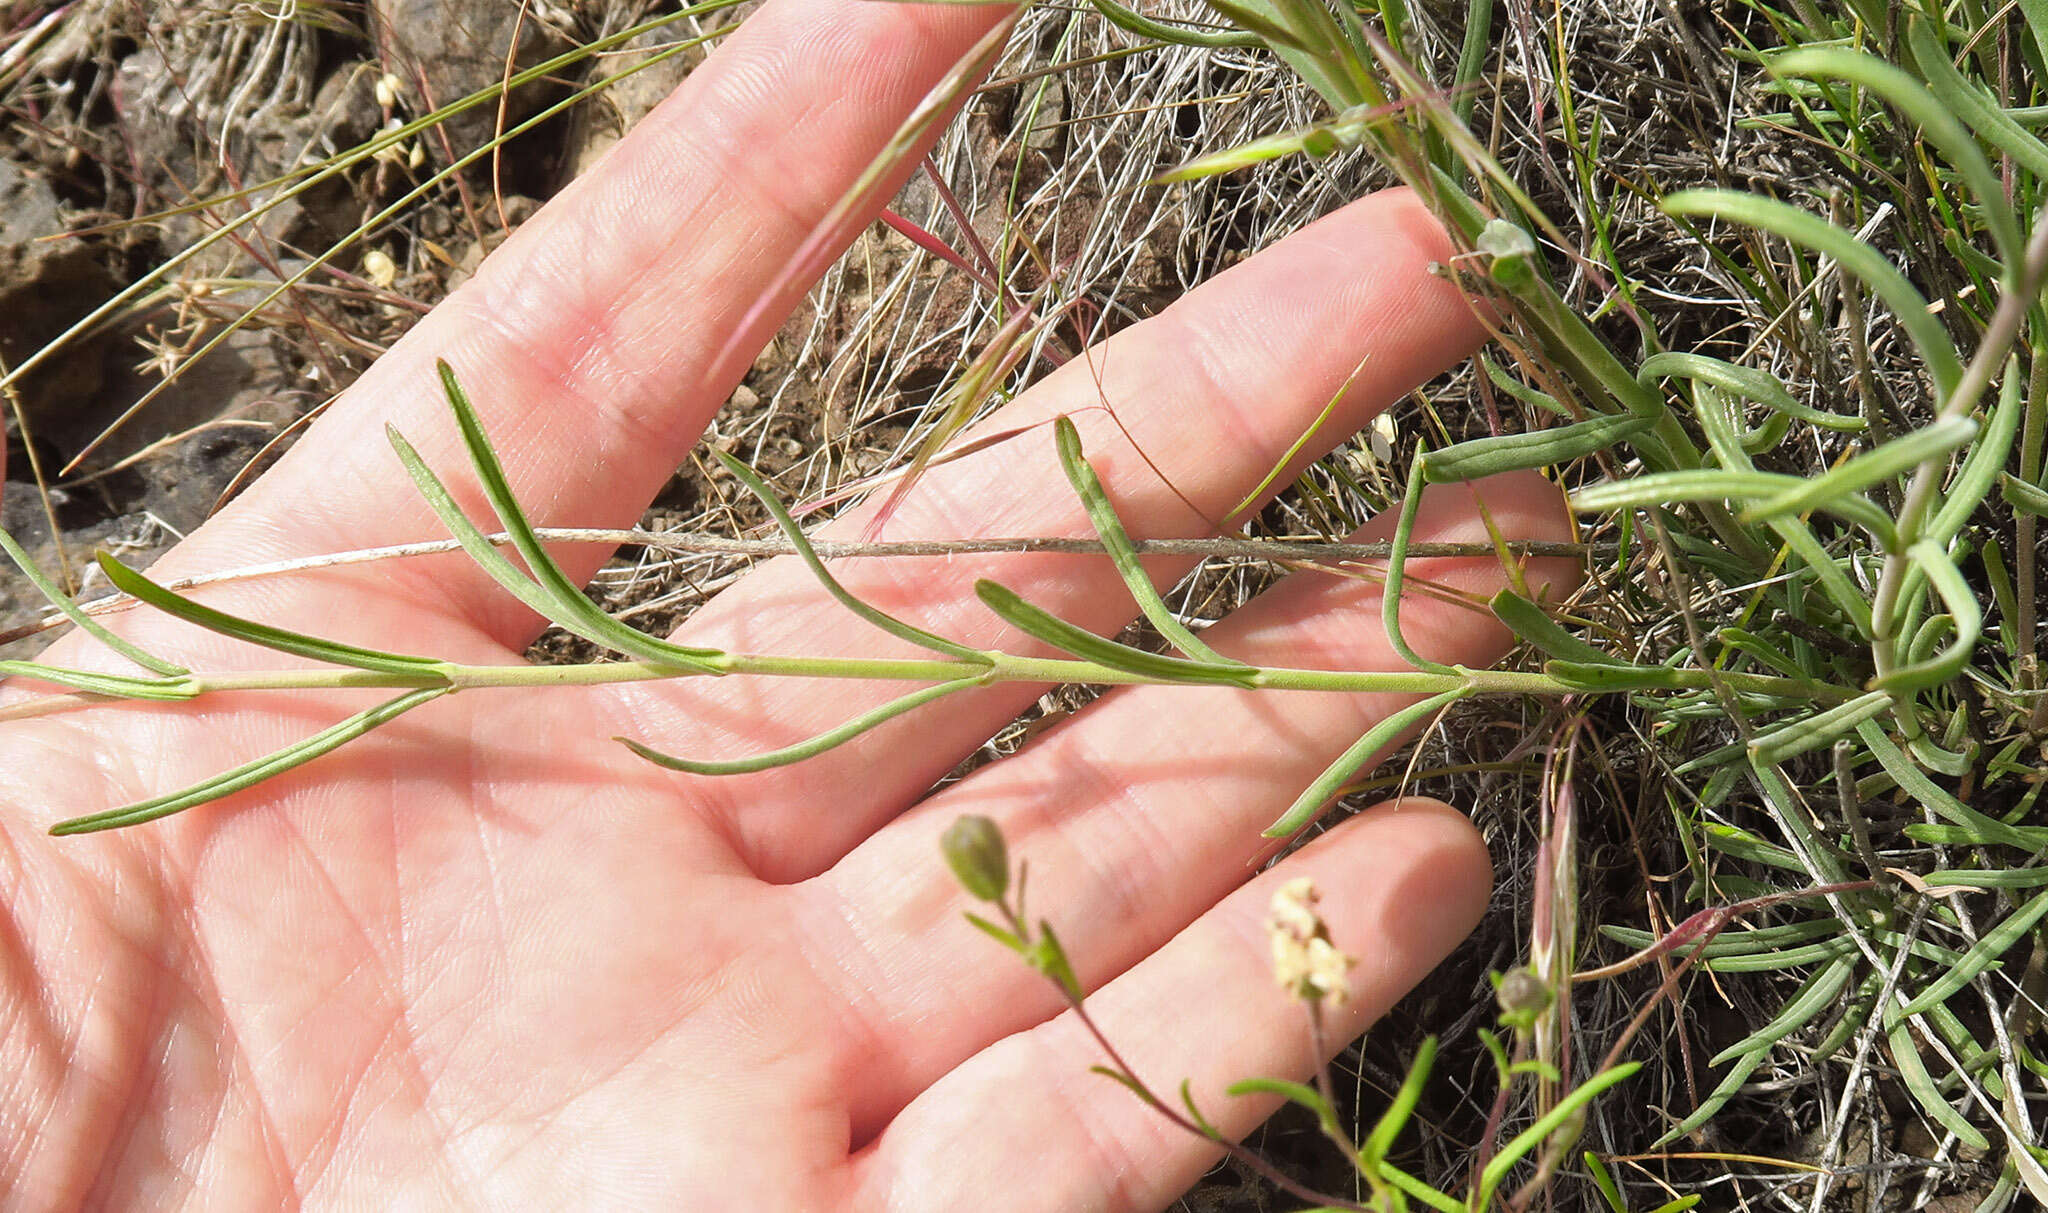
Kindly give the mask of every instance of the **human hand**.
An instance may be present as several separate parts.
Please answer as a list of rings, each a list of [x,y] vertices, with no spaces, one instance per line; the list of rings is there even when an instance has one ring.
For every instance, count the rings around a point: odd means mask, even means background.
[[[967,927],[935,839],[962,812],[991,815],[1034,868],[1033,903],[1062,933],[1099,1022],[1138,1072],[1167,1087],[1184,1075],[1222,1129],[1245,1133],[1272,1105],[1218,1094],[1235,1077],[1308,1070],[1299,1007],[1271,986],[1259,923],[1274,880],[1314,875],[1338,943],[1363,958],[1330,1036],[1347,1040],[1419,978],[1477,919],[1489,885],[1486,855],[1468,823],[1442,806],[1416,802],[1363,815],[1247,883],[1260,827],[1397,697],[1142,687],[1115,692],[1015,757],[907,807],[1041,689],[995,685],[898,720],[807,764],[717,782],[676,776],[602,740],[623,733],[676,753],[727,754],[789,743],[902,691],[866,683],[688,679],[623,687],[453,695],[280,780],[147,828],[60,841],[42,833],[55,820],[163,793],[295,740],[364,705],[355,693],[236,693],[189,703],[113,706],[0,725],[0,1188],[23,1207],[324,1204],[843,1209],[1164,1207],[1214,1156],[1086,1069],[1099,1058],[1053,989]],[[772,0],[603,164],[553,202],[341,399],[274,471],[157,566],[168,575],[414,539],[438,533],[381,437],[392,421],[445,473],[464,462],[432,369],[444,357],[463,374],[521,498],[542,525],[630,524],[736,384],[731,330],[930,86],[1000,14],[982,8]],[[1261,480],[1362,360],[1363,369],[1324,432],[1341,435],[1481,339],[1467,302],[1426,268],[1451,248],[1412,197],[1369,198],[1296,235],[1052,376],[990,424],[997,433],[1070,413],[1134,534],[1197,534]],[[514,662],[539,623],[457,555],[219,587],[205,602],[301,631],[477,664]],[[859,595],[972,645],[1021,645],[973,596],[984,574],[1086,626],[1109,630],[1131,610],[1104,561],[1037,555],[847,563],[836,571]],[[1088,533],[1041,427],[927,474],[890,519],[890,537]],[[1297,578],[1204,635],[1234,657],[1397,670],[1368,583]],[[761,569],[692,618],[679,639],[749,652],[889,653],[786,560]],[[1565,538],[1562,503],[1539,477],[1431,491],[1418,539],[1485,539],[1476,499],[1509,536]],[[1431,658],[1483,666],[1508,638],[1487,616],[1418,595],[1403,613],[1409,639]],[[276,656],[137,611],[119,630],[198,670],[274,668]],[[1504,580],[1493,560],[1423,560],[1413,573],[1484,596]],[[118,668],[76,637],[48,654],[58,664]],[[751,352],[773,333],[774,307],[736,339]],[[571,577],[588,577],[601,554],[563,551]],[[1531,580],[1568,581],[1569,566],[1536,560]]]

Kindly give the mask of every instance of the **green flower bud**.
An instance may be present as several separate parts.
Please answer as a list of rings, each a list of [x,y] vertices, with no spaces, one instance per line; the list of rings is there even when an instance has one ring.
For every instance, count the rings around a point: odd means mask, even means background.
[[[1496,995],[1503,1025],[1514,1029],[1526,1031],[1533,1027],[1536,1019],[1551,1006],[1552,990],[1538,975],[1526,967],[1517,967],[1500,976],[1496,981]]]
[[[959,818],[946,830],[941,839],[941,849],[947,863],[960,883],[973,896],[983,901],[1000,902],[1007,890],[1010,876],[1005,841],[997,825],[986,816],[968,815]]]

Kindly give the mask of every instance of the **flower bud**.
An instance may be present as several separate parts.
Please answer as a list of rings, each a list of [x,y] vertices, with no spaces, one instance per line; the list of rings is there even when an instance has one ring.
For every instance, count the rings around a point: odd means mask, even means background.
[[[999,902],[1006,893],[1009,881],[1009,870],[1005,840],[996,824],[986,816],[966,815],[957,819],[943,834],[940,846],[947,863],[963,887],[978,900]]]

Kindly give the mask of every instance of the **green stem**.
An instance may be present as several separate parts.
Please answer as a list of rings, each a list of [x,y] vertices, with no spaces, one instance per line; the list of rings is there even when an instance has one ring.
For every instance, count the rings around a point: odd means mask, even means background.
[[[503,665],[438,667],[434,673],[311,669],[191,676],[192,697],[228,691],[443,687],[460,690],[602,685],[681,678],[735,675],[935,683],[962,681],[1109,685],[1177,685],[1181,680],[1114,669],[1092,662],[988,652],[986,665],[978,660],[849,658],[726,653],[707,660],[715,675],[658,663],[632,661],[560,666]],[[1288,667],[1252,667],[1244,680],[1251,689],[1430,695],[1446,693],[1560,695],[1587,691],[1544,673],[1473,669],[1454,665],[1445,672],[1324,670]],[[1720,676],[1735,691],[1836,704],[1854,697],[1855,691],[1798,679],[1726,672]],[[35,698],[0,709],[0,720],[37,716],[126,697],[92,693],[62,693]],[[1706,671],[1670,670],[1665,675],[1671,688],[1694,689],[1708,686]]]

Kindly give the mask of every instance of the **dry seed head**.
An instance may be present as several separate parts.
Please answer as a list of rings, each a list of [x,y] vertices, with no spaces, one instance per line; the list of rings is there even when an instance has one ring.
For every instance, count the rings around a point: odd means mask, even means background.
[[[1327,927],[1313,907],[1319,896],[1310,878],[1302,877],[1285,882],[1273,895],[1267,924],[1276,981],[1296,997],[1312,1002],[1327,1001],[1334,1005],[1347,1000],[1349,993],[1346,973],[1357,961],[1333,947]]]

